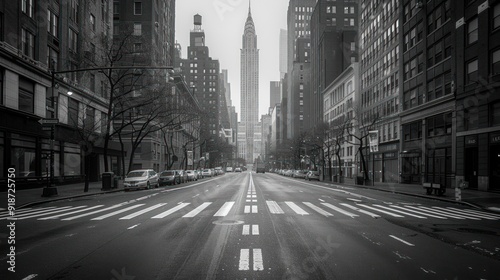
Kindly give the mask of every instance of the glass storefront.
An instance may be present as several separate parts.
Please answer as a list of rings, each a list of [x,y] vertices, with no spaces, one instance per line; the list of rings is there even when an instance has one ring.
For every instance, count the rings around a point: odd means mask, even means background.
[[[64,143],[64,164],[63,168],[64,176],[77,176],[81,175],[81,166],[82,160],[80,150],[80,146],[77,144],[68,143]]]
[[[11,164],[16,170],[16,177],[35,177],[36,167],[36,138],[17,134],[11,134]]]

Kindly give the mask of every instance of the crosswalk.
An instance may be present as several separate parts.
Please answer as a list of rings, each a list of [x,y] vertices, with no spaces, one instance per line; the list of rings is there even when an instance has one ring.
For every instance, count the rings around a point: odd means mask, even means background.
[[[267,212],[262,210],[256,205],[246,205],[239,207],[235,207],[235,200],[225,202],[204,202],[200,204],[181,202],[177,204],[167,203],[161,203],[150,205],[143,203],[134,203],[126,202],[108,206],[103,205],[85,206],[69,206],[30,208],[16,211],[15,216],[11,216],[7,211],[0,211],[0,220],[21,220],[34,219],[42,221],[47,220],[59,220],[63,221],[84,220],[100,221],[115,218],[119,220],[129,220],[141,217],[152,219],[163,219],[170,216],[186,219],[198,217],[224,217],[230,214],[258,215]],[[444,220],[448,219],[463,220],[500,220],[500,214],[491,213],[485,211],[453,207],[446,207],[382,203],[363,203],[351,201],[347,203],[330,203],[323,200],[319,202],[277,201],[265,200],[266,210],[272,215],[296,215],[304,217],[316,215],[327,218],[346,217],[355,219],[364,216],[375,218],[387,217],[400,219],[405,218],[428,219],[437,219]]]

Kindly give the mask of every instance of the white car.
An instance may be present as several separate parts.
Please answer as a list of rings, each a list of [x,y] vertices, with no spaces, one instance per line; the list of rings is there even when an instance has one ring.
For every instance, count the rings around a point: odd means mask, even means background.
[[[202,172],[202,176],[205,177],[212,177],[215,175],[213,174],[211,169],[204,169]]]
[[[188,173],[187,174],[187,180],[190,181],[194,181],[198,179],[197,174],[196,175],[195,171],[191,170],[188,170],[184,172]]]
[[[152,169],[142,169],[140,170],[136,170],[129,172],[124,180],[124,190],[137,189],[142,189],[140,188],[148,189],[159,186],[159,177],[157,173]]]
[[[231,167],[227,167],[226,170],[226,172],[233,172],[233,168]]]

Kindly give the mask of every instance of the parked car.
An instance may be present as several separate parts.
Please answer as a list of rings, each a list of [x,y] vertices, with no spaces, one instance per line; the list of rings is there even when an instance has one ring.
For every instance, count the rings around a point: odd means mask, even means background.
[[[235,172],[242,172],[241,168],[240,167],[236,167],[235,170]]]
[[[159,177],[157,173],[152,169],[141,169],[139,170],[135,170],[128,173],[124,181],[124,190],[137,189],[142,189],[140,188],[148,189],[159,186]]]
[[[319,171],[309,171],[306,176],[305,179],[310,181],[311,180],[318,180],[318,181],[320,180],[319,175]]]
[[[223,175],[224,173],[222,167],[216,167],[215,169],[215,173],[218,175]]]
[[[307,171],[303,170],[295,170],[292,175],[293,178],[299,178],[304,179],[306,177]]]
[[[191,170],[186,170],[185,172],[187,175],[187,180],[190,181],[196,181],[197,179],[197,175],[195,171]]]
[[[175,185],[180,183],[180,179],[179,174],[176,170],[168,170],[161,172],[159,175],[159,182],[160,186],[163,185],[169,184],[170,185]]]
[[[188,175],[185,170],[176,170],[179,172],[180,182],[183,183],[187,182],[188,180]]]
[[[233,172],[233,168],[231,167],[227,167],[226,170],[226,172]]]
[[[203,177],[213,177],[213,174],[211,169],[204,169],[202,172]]]

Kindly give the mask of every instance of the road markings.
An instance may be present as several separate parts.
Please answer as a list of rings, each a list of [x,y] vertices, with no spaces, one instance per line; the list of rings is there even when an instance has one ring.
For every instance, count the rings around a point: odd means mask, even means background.
[[[231,202],[225,202],[223,206],[214,214],[214,216],[219,217],[226,216],[232,208],[235,203],[234,201],[229,201]]]
[[[39,275],[37,274],[32,274],[22,279],[23,280],[30,280],[35,278]]]
[[[259,235],[259,225],[255,224],[253,225],[252,226],[252,235]]]
[[[416,246],[413,244],[408,242],[393,235],[389,235],[390,237],[403,243],[409,246]]]
[[[251,209],[252,213],[258,213],[258,206],[256,205],[252,205]]]
[[[58,215],[41,218],[37,219],[39,220],[42,220],[53,219],[57,218],[74,214],[82,212],[87,211],[98,208],[105,206],[103,205],[97,205],[89,208],[83,209],[82,209],[75,211],[69,212],[71,213],[58,214]]]
[[[254,248],[252,251],[253,258],[252,269],[254,271],[263,271],[264,269],[262,253],[262,250],[258,248]],[[246,271],[250,270],[250,249],[240,249],[239,270]]]
[[[266,203],[269,209],[272,214],[284,214],[284,212],[278,204],[274,201],[266,201]]]
[[[326,217],[330,216],[334,216],[334,215],[324,210],[309,202],[303,202],[303,204],[304,204],[320,214],[326,216]]]
[[[348,216],[352,218],[357,217],[359,217],[359,215],[346,211],[333,205],[329,203],[323,203],[321,204],[333,210]]]
[[[426,217],[414,214],[413,214],[406,212],[400,210],[392,209],[388,207],[380,205],[373,205],[377,207],[378,207],[399,213],[405,215],[414,217],[423,219],[427,219]]]
[[[447,211],[459,214],[469,216],[491,220],[497,220],[498,218],[488,216],[488,215],[478,213],[478,214],[473,213],[469,213],[465,211],[463,211],[459,209],[448,207],[446,207],[448,208],[443,210],[447,210]],[[444,209],[442,208],[437,208],[440,209]],[[433,207],[436,208],[438,207]]]
[[[482,212],[470,209],[463,209],[463,211],[474,213],[477,213],[489,216],[491,217],[500,218],[500,215],[494,214],[495,213]],[[493,208],[495,207],[490,207],[490,209]]]
[[[295,202],[286,201],[285,204],[291,208],[294,212],[300,215],[309,215],[309,213],[304,210],[299,206],[294,203]]]
[[[350,198],[348,198],[346,199],[354,202],[362,202],[362,200]]]
[[[258,209],[257,205],[245,205],[244,210],[244,214],[254,213],[258,213]]]
[[[198,214],[211,204],[213,203],[211,202],[206,202],[204,203],[188,213],[181,217],[186,218],[194,217]]]
[[[240,252],[239,266],[239,270],[249,270],[250,266],[250,258],[249,249],[241,249]]]
[[[243,235],[245,236],[250,235],[259,235],[259,225],[250,225],[246,224],[248,225],[243,225],[242,234]],[[251,232],[250,230],[251,228]]]
[[[145,204],[138,204],[116,211],[115,211],[111,213],[104,215],[91,219],[92,220],[102,220],[109,217],[120,214],[121,213],[131,210],[144,205]]]
[[[62,219],[67,221],[72,220],[83,217],[91,215],[102,212],[116,208],[123,206],[129,203],[120,203],[122,204],[117,204],[110,207],[98,210],[88,213],[86,213],[71,217]]]
[[[245,205],[244,209],[244,213],[246,214],[250,213],[250,206],[249,205]]]
[[[463,217],[456,216],[452,214],[448,214],[441,211],[430,209],[423,208],[419,207],[411,206],[407,206],[407,208],[409,208],[424,212],[432,214],[438,214],[438,215],[450,218],[453,218],[461,220],[466,219]]]
[[[32,213],[23,215],[23,217],[19,218],[13,218],[16,219],[21,220],[31,218],[42,216],[44,216],[52,214],[57,213],[74,210],[82,208],[87,206],[78,206],[73,208],[71,207],[68,208],[66,207],[57,208],[57,210],[49,211],[51,212],[39,213],[34,214]],[[29,216],[24,216],[27,215]]]
[[[405,216],[403,216],[389,212],[383,210],[368,206],[369,205],[360,204],[356,204],[359,206],[370,209],[371,210],[383,213],[394,217],[402,218]]]
[[[253,249],[253,270],[256,271],[260,271],[264,270],[262,254],[262,250],[260,249]]]
[[[135,225],[134,225],[126,229],[130,229],[129,230],[134,228],[140,225],[140,223]]]
[[[54,207],[49,207],[45,208],[35,209],[30,211],[26,211],[22,213],[17,212],[19,211],[14,211],[14,215],[13,217],[9,214],[3,216],[5,217],[0,218],[0,220],[9,219],[7,220],[15,219],[19,217],[23,217],[24,216],[38,213],[42,213],[51,211],[57,209]]]
[[[318,199],[319,201],[324,202],[326,201],[322,199]]]
[[[422,212],[417,211],[410,209],[405,208],[400,206],[395,205],[391,205],[391,207],[393,207],[404,210],[408,212],[416,213],[421,215],[435,218],[442,219],[447,219],[447,218],[440,216],[435,215]]]
[[[163,218],[185,207],[189,205],[191,203],[182,203],[164,212],[152,217],[152,219],[156,219]]]
[[[146,208],[142,210],[120,218],[120,220],[126,220],[131,219],[148,212],[160,207],[161,207],[167,204],[168,203],[159,203],[161,204],[154,205],[150,207]]]
[[[373,218],[377,218],[381,217],[380,215],[376,214],[373,213],[356,207],[345,203],[342,203],[340,204],[351,209],[370,216]]]

